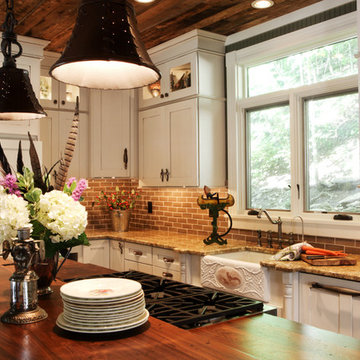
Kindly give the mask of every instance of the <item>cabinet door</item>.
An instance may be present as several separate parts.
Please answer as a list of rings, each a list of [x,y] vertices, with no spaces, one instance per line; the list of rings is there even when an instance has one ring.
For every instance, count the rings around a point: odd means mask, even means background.
[[[171,186],[197,186],[198,182],[198,156],[197,145],[198,147],[197,134],[196,108],[197,100],[192,98],[191,100],[183,101],[169,105],[165,107],[167,121],[169,125],[170,162],[169,177],[166,177],[166,185]]]
[[[148,274],[152,274],[152,269],[153,267],[151,265],[129,260],[125,260],[125,271],[138,271],[143,272]]]
[[[79,96],[79,107],[80,111],[88,111],[88,90],[84,88],[80,88],[77,86],[72,85],[63,83],[56,80],[49,75],[49,71],[46,67],[41,69],[40,84],[40,95],[39,99],[42,106],[46,109],[71,110],[74,111],[76,104],[76,97]]]
[[[110,268],[115,270],[118,271],[124,271],[124,242],[115,240],[110,240],[110,255],[109,253],[110,261]]]
[[[140,108],[143,108],[161,104],[196,94],[198,92],[197,69],[197,52],[192,53],[164,63],[157,65],[162,77],[159,82],[142,88],[139,92],[139,100]]]
[[[51,135],[51,140],[47,139],[47,144],[44,143],[44,162],[48,168],[61,158],[63,156],[67,139],[70,131],[74,115],[73,112],[48,110],[48,121],[50,121]],[[84,113],[80,113],[79,118],[79,130],[74,153],[68,173],[68,178],[73,176],[77,178],[89,176],[88,175],[88,115]],[[51,158],[48,153],[49,149],[51,149]]]
[[[169,124],[165,117],[165,110],[161,106],[160,107],[145,111],[139,113],[139,173],[141,178],[145,185],[153,186],[166,185],[166,182],[164,173],[166,168],[170,169],[169,148],[170,150]]]
[[[130,90],[114,91],[109,91],[91,90],[90,97],[91,145],[91,177],[126,177],[130,174],[129,170],[133,154],[130,153],[130,122],[133,115],[133,94]],[[125,152],[127,155],[127,163],[125,156]]]
[[[197,136],[197,99],[192,99],[140,112],[139,117],[139,132],[140,154],[139,159],[140,171],[140,178],[145,186],[197,186],[198,180],[198,153],[197,149],[198,145]]]
[[[83,262],[101,266],[104,267],[109,268],[109,240],[104,239],[106,240],[93,240],[90,242],[90,246],[84,246],[83,249]]]
[[[304,274],[300,274],[299,311],[299,317],[301,322],[324,329],[358,338],[360,338],[360,297],[344,293],[342,289],[350,289],[360,291],[360,284],[356,282],[320,276]],[[324,286],[324,288],[313,287],[314,282]],[[326,289],[326,286],[335,287],[335,288]]]

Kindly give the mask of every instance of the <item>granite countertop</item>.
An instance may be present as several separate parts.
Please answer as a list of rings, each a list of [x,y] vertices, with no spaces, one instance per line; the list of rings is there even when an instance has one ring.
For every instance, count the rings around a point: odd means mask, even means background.
[[[357,265],[331,266],[327,266],[323,265],[319,266],[315,266],[307,263],[301,260],[291,261],[279,261],[271,260],[261,261],[260,264],[266,267],[285,272],[302,272],[312,274],[316,274],[331,277],[343,279],[356,281],[360,281],[360,255],[350,254],[351,257],[357,260]]]
[[[170,249],[182,253],[198,255],[210,255],[247,249],[248,248],[242,243],[237,240],[227,240],[228,243],[224,245],[215,244],[205,245],[203,241],[204,236],[183,234],[175,232],[171,232],[154,230],[140,230],[124,232],[117,232],[110,230],[90,230],[85,232],[89,240],[100,239],[109,239],[122,240],[157,247]]]
[[[247,246],[238,240],[234,240],[228,239],[227,245],[220,245],[216,244],[206,245],[203,242],[204,236],[183,234],[175,232],[171,232],[154,230],[139,230],[124,232],[117,232],[110,230],[88,230],[86,233],[90,241],[96,239],[109,239],[120,240],[169,249],[182,253],[204,256],[243,250],[247,250],[268,253],[274,253],[278,250],[255,246]],[[260,263],[262,266],[284,272],[302,272],[356,281],[360,281],[360,255],[350,255],[357,260],[357,265],[335,266],[313,266],[301,260],[291,261],[283,261],[267,260]]]

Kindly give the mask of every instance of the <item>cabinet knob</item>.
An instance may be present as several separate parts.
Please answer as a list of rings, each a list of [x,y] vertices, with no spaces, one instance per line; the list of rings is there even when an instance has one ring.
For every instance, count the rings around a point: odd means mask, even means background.
[[[162,275],[163,277],[172,278],[173,278],[173,274],[172,274],[168,272],[163,272]]]
[[[164,98],[164,94],[162,94],[161,93],[160,98]]]
[[[167,93],[165,93],[165,97],[168,97],[170,95]]]
[[[163,259],[164,263],[173,263],[174,261],[174,259],[172,258],[164,257]]]
[[[143,255],[142,251],[135,250],[134,252],[133,250],[133,254],[136,256],[142,256]]]
[[[62,100],[61,103],[63,105],[65,105],[65,100]]]
[[[54,104],[57,104],[58,101],[55,99],[53,101]]]

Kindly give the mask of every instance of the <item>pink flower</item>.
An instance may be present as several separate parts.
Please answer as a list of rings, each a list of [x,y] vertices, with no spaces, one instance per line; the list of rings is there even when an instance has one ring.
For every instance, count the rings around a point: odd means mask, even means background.
[[[76,179],[75,177],[70,177],[72,178],[69,178],[67,182],[67,186],[70,187],[73,182],[77,180]]]
[[[21,194],[19,190],[18,191],[17,179],[14,175],[10,174],[6,174],[5,178],[0,179],[0,185],[1,185],[6,189],[9,194],[14,194],[19,197],[21,196]]]
[[[72,194],[72,198],[76,201],[79,201],[82,195],[83,191],[85,191],[88,186],[88,183],[86,179],[80,179],[75,189]]]

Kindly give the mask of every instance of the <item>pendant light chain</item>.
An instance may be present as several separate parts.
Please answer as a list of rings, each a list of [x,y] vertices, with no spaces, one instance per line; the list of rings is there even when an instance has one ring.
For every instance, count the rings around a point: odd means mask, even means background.
[[[22,48],[21,44],[17,41],[17,37],[14,31],[14,28],[17,23],[13,10],[14,8],[14,0],[6,0],[6,15],[5,20],[2,26],[3,30],[1,46],[1,51],[4,57],[3,67],[15,67],[16,58],[22,56]],[[12,44],[14,44],[18,47],[18,51],[16,54],[12,54]]]

